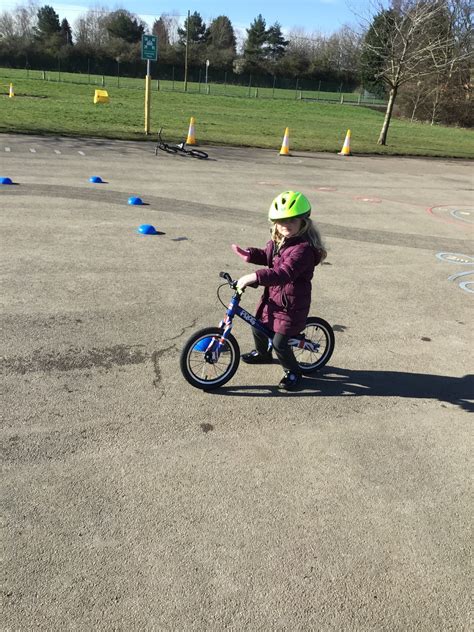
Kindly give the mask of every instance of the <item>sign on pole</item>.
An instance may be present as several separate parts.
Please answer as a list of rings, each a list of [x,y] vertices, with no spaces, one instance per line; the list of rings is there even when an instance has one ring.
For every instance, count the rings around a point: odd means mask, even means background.
[[[142,34],[141,59],[145,60],[157,61],[158,51],[157,40],[157,36]]]
[[[157,61],[157,36],[142,34],[141,58],[147,61],[147,69],[145,81],[145,134],[149,135],[150,129],[150,101],[151,91],[150,84],[151,80],[150,73],[150,61]]]

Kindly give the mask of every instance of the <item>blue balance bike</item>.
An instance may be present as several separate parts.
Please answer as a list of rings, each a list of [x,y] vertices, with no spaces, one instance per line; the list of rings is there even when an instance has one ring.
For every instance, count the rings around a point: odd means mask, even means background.
[[[185,344],[180,357],[180,366],[183,376],[192,386],[207,391],[218,388],[228,382],[236,372],[240,361],[240,351],[237,339],[232,335],[233,319],[236,314],[247,323],[262,332],[268,337],[270,351],[274,332],[239,305],[244,291],[237,288],[237,283],[225,272],[220,272],[220,276],[227,282],[218,287],[217,295],[225,307],[219,295],[219,289],[227,284],[235,291],[227,308],[225,317],[218,326],[201,329],[193,334]],[[335,342],[333,329],[326,321],[318,317],[308,317],[304,330],[298,335],[290,338],[289,345],[293,348],[300,370],[304,374],[314,373],[328,362],[334,350]]]

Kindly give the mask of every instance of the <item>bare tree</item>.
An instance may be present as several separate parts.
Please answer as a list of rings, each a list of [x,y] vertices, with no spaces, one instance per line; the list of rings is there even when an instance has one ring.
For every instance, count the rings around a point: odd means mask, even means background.
[[[108,39],[108,34],[105,23],[108,12],[106,8],[97,7],[93,9],[90,9],[76,20],[74,30],[74,34],[77,45],[94,53],[98,51],[104,46]]]
[[[364,55],[366,60],[370,59],[374,69],[374,79],[383,82],[388,89],[389,97],[383,124],[377,144],[385,145],[394,105],[400,86],[409,82],[415,82],[425,75],[442,72],[453,63],[454,37],[449,29],[435,28],[446,9],[446,0],[397,0],[388,11],[379,3],[379,12],[375,17],[364,41]]]

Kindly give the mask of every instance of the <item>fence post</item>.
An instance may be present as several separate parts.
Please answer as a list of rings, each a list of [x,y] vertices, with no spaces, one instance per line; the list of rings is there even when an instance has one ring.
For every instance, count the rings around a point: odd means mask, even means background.
[[[258,87],[256,87],[255,90],[255,98],[258,98]]]
[[[58,82],[61,82],[61,69],[60,58],[58,55]]]
[[[273,85],[272,94],[272,98],[274,98],[275,88],[276,81],[276,77],[274,74],[273,79]]]
[[[174,91],[175,87],[175,68],[173,65],[172,70],[172,91]]]
[[[224,95],[226,95],[227,78],[227,70],[224,75]]]
[[[249,74],[249,79],[248,94],[248,98],[250,98],[251,94],[250,96],[251,86],[251,74]]]
[[[296,79],[295,96],[296,101],[298,97],[298,88],[299,78]]]
[[[343,104],[344,102],[344,96],[341,92],[341,95],[340,104]]]
[[[102,79],[101,84],[102,87],[105,87],[105,77],[106,76],[102,75]]]
[[[160,89],[159,83],[159,79],[157,79],[156,82],[156,90],[159,91]]]
[[[44,70],[42,72],[42,79],[45,80],[46,80],[46,74]]]
[[[358,100],[358,105],[362,104],[361,103],[361,93],[359,93]]]
[[[321,80],[319,80],[318,91],[317,100],[321,99],[320,98],[321,82]]]

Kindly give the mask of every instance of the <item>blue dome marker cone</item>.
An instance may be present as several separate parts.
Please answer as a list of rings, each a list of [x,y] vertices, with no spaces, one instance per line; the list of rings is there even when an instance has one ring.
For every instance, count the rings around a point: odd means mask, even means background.
[[[132,196],[128,198],[128,204],[131,205],[142,205],[143,203],[142,199],[139,197]]]
[[[0,184],[5,185],[12,185],[13,183],[11,179],[12,178],[6,177],[0,177]]]
[[[103,183],[103,181],[101,177],[99,176],[92,176],[89,178],[89,182],[94,183]]]
[[[140,225],[137,231],[139,234],[146,235],[156,235],[159,233],[158,232],[154,226],[150,224],[144,224]]]

